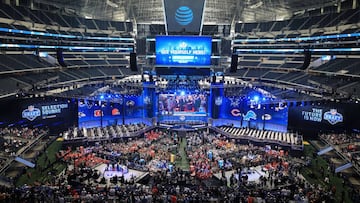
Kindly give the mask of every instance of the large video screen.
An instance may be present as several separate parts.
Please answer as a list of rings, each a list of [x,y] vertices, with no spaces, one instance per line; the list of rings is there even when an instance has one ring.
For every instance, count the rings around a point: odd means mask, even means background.
[[[157,36],[155,44],[156,48],[156,65],[159,66],[195,66],[193,67],[209,66],[211,65],[212,41],[212,37],[196,36]]]
[[[159,113],[162,115],[185,116],[206,116],[207,114],[207,96],[204,94],[183,94],[179,95],[173,94],[160,94],[159,97]]]

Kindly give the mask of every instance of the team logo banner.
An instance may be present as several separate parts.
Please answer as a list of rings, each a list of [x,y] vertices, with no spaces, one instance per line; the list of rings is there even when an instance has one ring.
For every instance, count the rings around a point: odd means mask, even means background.
[[[189,32],[200,32],[201,25],[204,6],[205,0],[164,0],[164,6],[166,18],[167,28],[168,32],[180,32],[184,31]]]

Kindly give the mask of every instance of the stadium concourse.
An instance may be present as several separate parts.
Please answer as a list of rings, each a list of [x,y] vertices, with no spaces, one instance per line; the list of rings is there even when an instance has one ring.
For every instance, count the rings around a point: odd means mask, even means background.
[[[360,202],[360,44],[360,0],[212,0],[182,1],[160,0],[77,0],[36,0],[22,1],[0,0],[0,202],[242,202]]]

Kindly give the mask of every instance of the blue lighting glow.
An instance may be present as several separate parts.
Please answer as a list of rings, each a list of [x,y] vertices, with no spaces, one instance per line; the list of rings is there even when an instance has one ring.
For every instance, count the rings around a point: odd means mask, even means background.
[[[360,33],[354,33],[350,34],[341,34],[322,36],[304,37],[285,38],[273,39],[236,39],[232,41],[236,43],[241,43],[246,42],[244,43],[253,42],[269,42],[273,43],[274,42],[293,41],[311,41],[316,40],[333,39],[348,38],[359,37],[360,35]]]
[[[240,53],[303,53],[304,51],[304,49],[295,48],[293,49],[284,48],[282,49],[274,49],[270,48],[268,49],[263,49],[253,48],[255,49],[249,48],[233,48],[235,49],[235,53],[239,54]],[[354,47],[352,48],[317,48],[307,49],[311,52],[359,52],[360,50],[360,48]]]
[[[40,36],[57,37],[72,39],[82,39],[99,40],[103,40],[110,41],[108,40],[115,41],[134,41],[134,38],[115,37],[100,37],[82,36],[72,35],[56,34],[43,32],[33,31],[21,30],[5,28],[0,28],[0,32],[15,33],[19,34],[32,35]]]
[[[186,95],[185,94],[185,91],[181,91],[180,94],[182,96]]]
[[[101,94],[100,99],[104,99],[104,95],[102,95]]]
[[[42,49],[55,49],[60,48],[69,50],[96,51],[112,51],[125,52],[129,52],[133,51],[133,48],[121,47],[96,47],[76,46],[66,46],[48,45],[44,45],[24,44],[1,44],[0,42],[0,48],[24,48],[33,49],[37,48]]]
[[[259,100],[259,96],[254,96],[253,99],[254,101],[258,102]]]

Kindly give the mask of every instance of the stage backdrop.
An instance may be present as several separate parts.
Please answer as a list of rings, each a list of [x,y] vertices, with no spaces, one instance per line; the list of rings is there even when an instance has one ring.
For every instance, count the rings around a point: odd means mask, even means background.
[[[69,99],[49,97],[38,97],[34,98],[22,98],[2,100],[0,110],[0,121],[1,119],[0,127],[37,127],[41,128],[47,126],[50,128],[51,133],[58,133],[63,131],[73,126],[77,126],[77,101],[74,99]]]
[[[117,103],[112,103],[105,101],[94,101],[90,100],[80,101],[78,107],[78,118],[79,128],[84,127],[88,128],[114,125],[118,125],[130,123],[137,123],[134,121],[138,118],[144,118],[144,100],[142,95],[125,95],[124,98],[118,99],[121,101]]]

